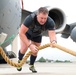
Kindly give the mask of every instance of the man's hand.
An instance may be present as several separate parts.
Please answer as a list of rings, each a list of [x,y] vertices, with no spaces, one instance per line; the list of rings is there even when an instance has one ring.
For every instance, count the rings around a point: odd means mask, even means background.
[[[33,44],[29,44],[31,45],[29,47],[31,51],[35,54],[38,52],[37,46]]]
[[[54,44],[58,43],[57,42],[56,40],[53,40],[50,45],[52,48],[55,48]]]

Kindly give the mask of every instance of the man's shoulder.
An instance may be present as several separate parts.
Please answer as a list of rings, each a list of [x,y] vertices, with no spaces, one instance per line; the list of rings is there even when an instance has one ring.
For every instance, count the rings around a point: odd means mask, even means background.
[[[35,15],[36,14],[32,13],[30,14],[25,18],[24,22],[32,22],[34,19]]]
[[[49,16],[48,16],[48,20],[51,20],[49,21],[54,20]]]
[[[29,27],[33,25],[34,24],[34,20],[35,14],[33,13],[29,15],[25,18],[25,19],[23,23],[25,26]]]
[[[48,15],[47,23],[51,23],[49,24],[54,23],[54,20],[50,17]]]
[[[30,14],[33,19],[36,15],[35,13],[31,13],[33,14]]]

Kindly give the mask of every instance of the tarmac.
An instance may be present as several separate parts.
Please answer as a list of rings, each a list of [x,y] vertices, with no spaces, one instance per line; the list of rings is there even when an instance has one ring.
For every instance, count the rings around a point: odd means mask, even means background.
[[[29,69],[29,65],[25,63],[23,66],[22,71],[17,71],[16,67],[14,67],[8,64],[0,64],[0,75],[76,75],[76,63],[47,63],[49,62],[45,63],[41,63],[37,62],[39,63],[35,63],[35,67],[38,72],[36,73],[32,73]]]

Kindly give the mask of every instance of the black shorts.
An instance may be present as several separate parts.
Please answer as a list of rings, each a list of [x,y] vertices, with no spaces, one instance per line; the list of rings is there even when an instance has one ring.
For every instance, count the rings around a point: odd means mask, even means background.
[[[41,43],[42,39],[42,35],[39,35],[34,37],[28,33],[26,33],[26,35],[28,39],[38,43]]]

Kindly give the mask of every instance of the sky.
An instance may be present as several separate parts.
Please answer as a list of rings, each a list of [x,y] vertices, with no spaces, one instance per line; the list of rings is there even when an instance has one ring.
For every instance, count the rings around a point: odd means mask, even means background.
[[[40,6],[50,6],[51,8],[55,8],[55,7],[60,9],[65,13],[67,20],[68,25],[70,23],[76,22],[76,14],[75,16],[76,12],[75,8],[76,10],[75,6],[76,8],[76,4],[75,0],[69,0],[71,1],[67,0],[47,0],[49,1],[45,0],[23,0],[24,4],[24,9],[28,10],[29,11],[33,11],[37,10]]]
[[[36,10],[41,6],[51,6],[49,7],[53,8],[55,7],[60,9],[65,13],[66,17],[66,21],[68,25],[69,24],[75,22],[76,22],[76,10],[75,9],[76,5],[75,0],[69,0],[71,1],[67,0],[23,0],[24,4],[24,9],[32,12]],[[42,50],[39,51],[38,55],[37,60],[41,57],[43,57],[47,59],[56,60],[68,60],[75,61],[76,59],[76,57],[72,55],[62,51],[56,48],[53,48],[50,47],[46,48]],[[72,50],[76,51],[76,43],[71,40],[73,39],[70,39],[70,37],[67,39],[61,38],[61,34],[57,34],[56,37],[57,35],[57,44],[58,44]],[[42,45],[49,43],[49,37],[43,37],[42,41]],[[19,45],[19,42],[18,43]],[[20,48],[20,45],[19,46]]]

